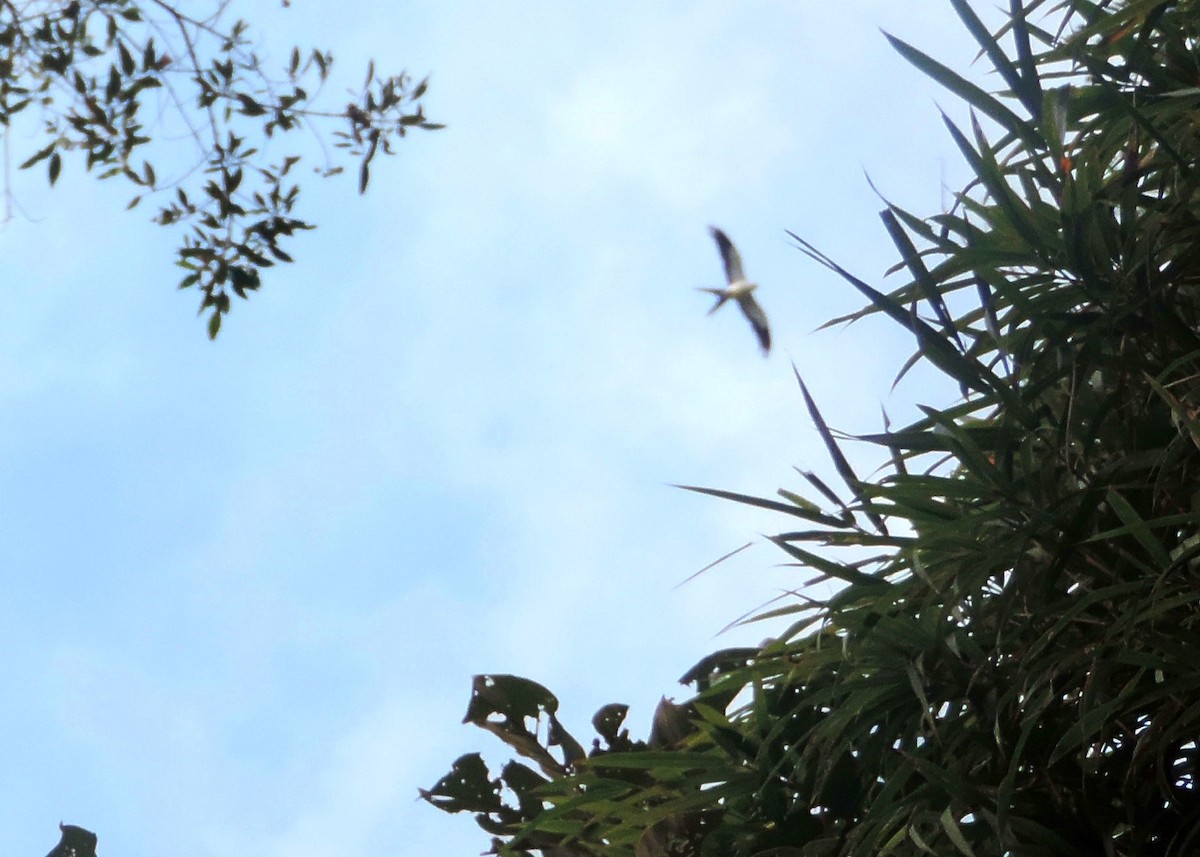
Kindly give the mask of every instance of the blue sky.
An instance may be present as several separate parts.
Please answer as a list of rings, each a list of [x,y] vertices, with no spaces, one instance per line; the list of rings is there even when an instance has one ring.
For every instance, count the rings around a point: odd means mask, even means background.
[[[758,538],[786,521],[668,487],[678,481],[766,495],[799,482],[791,467],[829,470],[792,378],[793,360],[835,427],[876,431],[881,403],[902,419],[915,401],[943,401],[954,392],[927,375],[888,389],[911,343],[881,321],[813,334],[820,323],[860,304],[848,288],[788,245],[789,228],[876,284],[894,259],[863,171],[894,201],[933,214],[963,174],[933,104],[963,112],[888,48],[881,27],[966,70],[974,52],[946,4],[889,2],[340,3],[332,23],[328,4],[235,4],[235,11],[273,32],[271,44],[329,45],[350,82],[372,55],[382,69],[433,73],[426,113],[449,128],[405,140],[359,199],[350,179],[311,188],[305,213],[322,225],[291,247],[298,264],[272,272],[262,293],[235,308],[215,345],[194,315],[195,296],[174,291],[173,236],[124,211],[123,189],[92,183],[69,161],[57,191],[22,173],[15,188],[24,213],[3,227],[6,310],[0,314],[0,563],[0,677],[9,700],[0,716],[7,751],[0,795],[0,851],[19,855],[50,849],[59,818],[98,830],[102,854],[269,855],[476,854],[487,844],[468,817],[448,817],[414,800],[461,753],[482,748],[500,759],[498,742],[460,723],[475,672],[512,672],[542,681],[561,697],[563,719],[581,738],[600,704],[628,701],[633,731],[644,732],[658,697],[683,693],[674,680],[712,648],[758,642],[773,630],[762,625],[715,636],[726,623],[807,578]],[[744,320],[731,308],[706,318],[710,298],[693,290],[722,278],[708,223],[735,239],[774,327],[776,350],[764,361]],[[674,584],[749,539],[757,545],[679,590]]]

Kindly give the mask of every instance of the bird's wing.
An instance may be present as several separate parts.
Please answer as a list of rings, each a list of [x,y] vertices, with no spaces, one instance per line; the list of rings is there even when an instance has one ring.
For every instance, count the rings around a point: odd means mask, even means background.
[[[741,297],[738,302],[744,314],[751,325],[760,342],[764,354],[769,352],[771,343],[769,327],[766,315],[760,306],[754,299],[752,295],[748,294]]]
[[[723,263],[727,280],[730,284],[743,281],[745,277],[740,256],[736,248],[726,234],[717,227],[710,226],[710,231],[717,244]]]

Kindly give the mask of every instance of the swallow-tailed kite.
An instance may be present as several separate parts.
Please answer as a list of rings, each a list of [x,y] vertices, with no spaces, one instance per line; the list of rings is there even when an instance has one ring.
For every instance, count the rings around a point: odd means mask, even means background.
[[[728,285],[724,288],[703,288],[699,290],[715,295],[718,300],[709,312],[710,315],[731,299],[736,301],[744,315],[750,323],[761,345],[764,356],[770,351],[770,332],[766,316],[752,294],[758,285],[746,280],[741,259],[737,249],[722,230],[710,226],[710,231],[717,244],[723,263]]]

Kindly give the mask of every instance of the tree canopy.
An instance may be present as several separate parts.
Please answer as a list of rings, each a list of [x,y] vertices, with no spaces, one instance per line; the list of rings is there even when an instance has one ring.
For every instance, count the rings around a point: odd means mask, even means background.
[[[840,322],[881,314],[912,333],[917,351],[900,371],[926,361],[959,384],[963,398],[904,426],[850,437],[883,452],[891,464],[869,478],[857,472],[801,380],[799,389],[843,486],[804,473],[805,485],[769,498],[693,489],[778,512],[788,528],[771,539],[811,579],[841,582],[836,594],[819,601],[805,592],[754,619],[774,624],[776,636],[761,648],[714,651],[682,677],[695,693],[680,704],[663,701],[647,739],[631,739],[621,704],[598,711],[590,748],[561,727],[556,696],[530,679],[477,676],[466,719],[497,736],[519,755],[493,774],[478,753],[464,756],[423,797],[444,811],[472,813],[500,855],[658,855],[1187,855],[1200,848],[1200,609],[1200,491],[1200,196],[1196,165],[1200,152],[1200,3],[1190,0],[1011,1],[1003,26],[989,31],[967,0],[949,0],[1002,84],[990,94],[911,44],[889,37],[900,54],[971,106],[967,127],[942,117],[974,176],[949,211],[923,218],[887,202],[880,215],[905,283],[885,293],[795,235],[796,247],[865,296],[866,307]]]
[[[285,247],[288,238],[315,225],[295,213],[302,189],[298,167],[311,158],[296,141],[281,143],[279,139],[303,130],[323,141],[315,172],[328,177],[344,170],[343,159],[324,144],[322,135],[332,127],[333,147],[357,162],[359,192],[366,190],[377,154],[391,154],[396,141],[410,130],[442,127],[426,118],[421,101],[428,84],[403,72],[382,75],[370,64],[358,93],[346,104],[328,104],[320,98],[335,61],[329,49],[294,47],[278,68],[269,67],[254,48],[250,25],[229,15],[230,0],[218,0],[190,8],[162,0],[6,0],[0,3],[0,123],[10,141],[12,127],[26,118],[38,123],[28,151],[13,153],[23,169],[43,166],[52,185],[72,158],[100,177],[124,180],[133,187],[129,207],[153,203],[157,224],[183,229],[176,260],[183,271],[179,286],[199,290],[210,337],[215,337],[235,295],[241,299],[260,287],[262,270],[292,259]],[[11,216],[14,190],[5,183],[6,215]]]

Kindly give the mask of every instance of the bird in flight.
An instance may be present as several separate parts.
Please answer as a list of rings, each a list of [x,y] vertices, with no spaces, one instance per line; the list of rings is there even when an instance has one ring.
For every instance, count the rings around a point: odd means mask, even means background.
[[[717,303],[709,310],[710,315],[731,299],[737,302],[742,312],[750,323],[761,345],[765,357],[770,351],[770,334],[768,322],[765,314],[753,296],[753,291],[757,288],[757,284],[747,281],[744,273],[740,254],[726,234],[718,228],[710,226],[710,232],[717,244],[723,263],[728,285],[724,288],[703,288],[697,289],[717,296]]]

